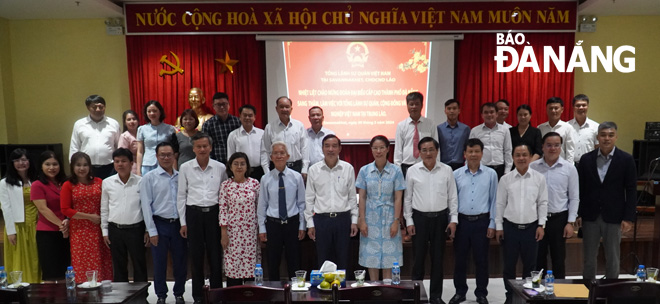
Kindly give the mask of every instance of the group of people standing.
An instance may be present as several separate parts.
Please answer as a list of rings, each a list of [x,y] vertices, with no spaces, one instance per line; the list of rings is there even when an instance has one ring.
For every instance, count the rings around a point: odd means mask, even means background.
[[[564,277],[565,241],[581,225],[584,231],[585,278],[593,278],[601,233],[606,246],[607,278],[618,277],[620,232],[629,230],[634,219],[634,188],[636,175],[632,156],[615,148],[617,124],[597,124],[586,117],[589,101],[584,94],[573,98],[576,118],[566,123],[559,119],[563,110],[563,100],[551,97],[547,102],[549,121],[537,129],[529,125],[531,108],[523,104],[517,109],[518,126],[505,125],[510,103],[505,100],[483,104],[480,109],[484,123],[472,128],[458,121],[460,102],[451,98],[445,104],[447,122],[437,125],[422,115],[423,95],[415,91],[405,97],[410,116],[397,125],[394,149],[383,135],[373,137],[370,146],[374,161],[360,169],[357,175],[352,165],[339,159],[342,140],[323,126],[323,110],[319,106],[308,109],[311,128],[291,118],[292,100],[284,96],[275,101],[278,116],[262,129],[253,126],[257,113],[253,105],[242,105],[238,118],[229,114],[230,102],[225,92],[213,95],[214,116],[202,110],[205,101],[200,88],[189,91],[190,108],[177,119],[177,128],[163,122],[165,114],[160,102],[150,101],[145,106],[143,115],[149,123],[140,126],[138,115],[129,109],[123,116],[124,134],[119,132],[119,123],[105,115],[105,99],[93,94],[85,102],[90,115],[75,122],[70,146],[71,176],[67,180],[54,153],[43,152],[38,174],[30,164],[25,150],[16,149],[6,178],[0,181],[0,201],[5,216],[5,266],[25,271],[26,282],[45,282],[62,278],[66,267],[70,263],[76,271],[99,270],[99,279],[128,281],[128,256],[133,263],[134,281],[147,281],[145,247],[151,247],[154,267],[154,287],[159,303],[164,303],[168,292],[165,282],[170,252],[175,280],[173,291],[177,303],[182,303],[188,258],[191,260],[194,303],[202,302],[202,287],[208,276],[212,288],[222,287],[223,268],[228,286],[243,284],[261,260],[260,241],[267,244],[268,279],[280,280],[280,260],[284,250],[288,274],[291,278],[300,267],[300,242],[306,235],[315,242],[319,267],[327,259],[346,269],[349,263],[350,238],[360,234],[359,264],[368,269],[370,277],[378,280],[380,270],[389,269],[395,261],[403,265],[402,235],[412,236],[414,263],[413,280],[424,280],[426,252],[431,249],[431,277],[429,296],[433,303],[442,303],[443,257],[447,238],[454,240],[456,292],[449,304],[465,302],[467,259],[471,250],[476,267],[478,303],[487,303],[489,239],[496,238],[502,244],[504,256],[503,279],[515,278],[515,266],[520,255],[523,261],[523,273],[546,267],[548,251],[557,279]],[[390,271],[382,271],[383,279],[392,276]],[[205,275],[205,257],[210,271]],[[394,163],[387,160],[392,151]]]

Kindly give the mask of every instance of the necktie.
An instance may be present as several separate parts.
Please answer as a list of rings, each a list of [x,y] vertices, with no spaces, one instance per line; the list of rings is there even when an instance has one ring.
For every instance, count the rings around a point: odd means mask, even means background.
[[[286,203],[286,195],[283,177],[283,172],[280,172],[279,175],[279,215],[282,220],[286,220],[288,217]]]
[[[417,122],[413,122],[414,126],[415,126],[414,130],[413,141],[413,156],[414,158],[418,158],[419,156],[419,151],[418,146],[420,139],[419,137],[418,126],[419,121],[415,121]]]

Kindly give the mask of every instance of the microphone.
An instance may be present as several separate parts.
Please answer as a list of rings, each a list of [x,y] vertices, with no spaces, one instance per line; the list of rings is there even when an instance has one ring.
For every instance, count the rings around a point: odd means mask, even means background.
[[[660,157],[658,157],[650,161],[650,163],[656,162],[660,161]]]

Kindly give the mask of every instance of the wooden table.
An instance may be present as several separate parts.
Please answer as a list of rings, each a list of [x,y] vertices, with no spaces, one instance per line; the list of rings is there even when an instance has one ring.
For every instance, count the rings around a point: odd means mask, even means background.
[[[532,297],[525,293],[523,288],[524,280],[507,280],[506,284],[513,289],[513,304],[531,303],[540,304],[559,304],[580,303],[584,304],[588,302],[588,298],[577,298],[557,297],[554,295],[547,295],[540,293],[539,296]],[[589,289],[590,285],[589,280],[577,279],[557,279],[554,283],[573,284],[581,284],[585,286]],[[632,279],[604,279],[602,280],[598,280],[599,284],[608,284],[626,281],[632,281]]]
[[[297,303],[327,302],[332,302],[332,291],[328,290],[329,291],[320,290],[315,287],[310,287],[309,291],[304,292],[296,291],[292,291],[292,302]],[[407,288],[413,288],[415,282],[420,283],[420,294],[421,302],[424,303],[428,302],[428,298],[422,281],[402,280],[400,286]],[[264,286],[268,287],[283,288],[287,282],[279,281],[264,281]],[[351,288],[350,285],[356,281],[347,281],[347,288]],[[412,299],[403,299],[403,302],[408,302],[412,303]],[[369,281],[370,284],[382,284],[382,282],[375,282]]]
[[[126,303],[137,303],[144,304],[146,299],[149,282],[139,282],[135,283],[112,283],[112,291],[108,293],[104,293],[100,289],[94,290],[84,290],[76,287],[75,292],[67,290],[64,283],[55,283],[33,284],[28,287],[28,295],[30,303],[68,304],[73,303],[109,303],[113,304]]]

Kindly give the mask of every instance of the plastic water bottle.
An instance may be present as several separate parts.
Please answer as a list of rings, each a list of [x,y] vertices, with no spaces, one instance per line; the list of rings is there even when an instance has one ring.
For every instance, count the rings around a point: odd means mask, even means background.
[[[68,266],[67,269],[66,273],[65,271],[66,288],[70,290],[73,289],[75,289],[76,284],[75,279],[75,271],[74,271],[72,266]]]
[[[0,288],[2,289],[6,289],[8,285],[7,278],[7,273],[4,266],[0,266]]]
[[[393,263],[392,272],[392,284],[395,285],[399,285],[401,281],[400,272],[400,267],[397,261]]]
[[[545,278],[545,291],[546,295],[552,295],[554,292],[554,286],[555,278],[552,270],[548,270],[546,275]]]
[[[258,286],[263,286],[263,270],[261,266],[261,264],[256,264],[255,270],[254,271],[255,281],[255,285]]]
[[[647,277],[646,270],[644,265],[639,265],[637,272],[637,276],[636,281],[641,282],[645,282]]]

